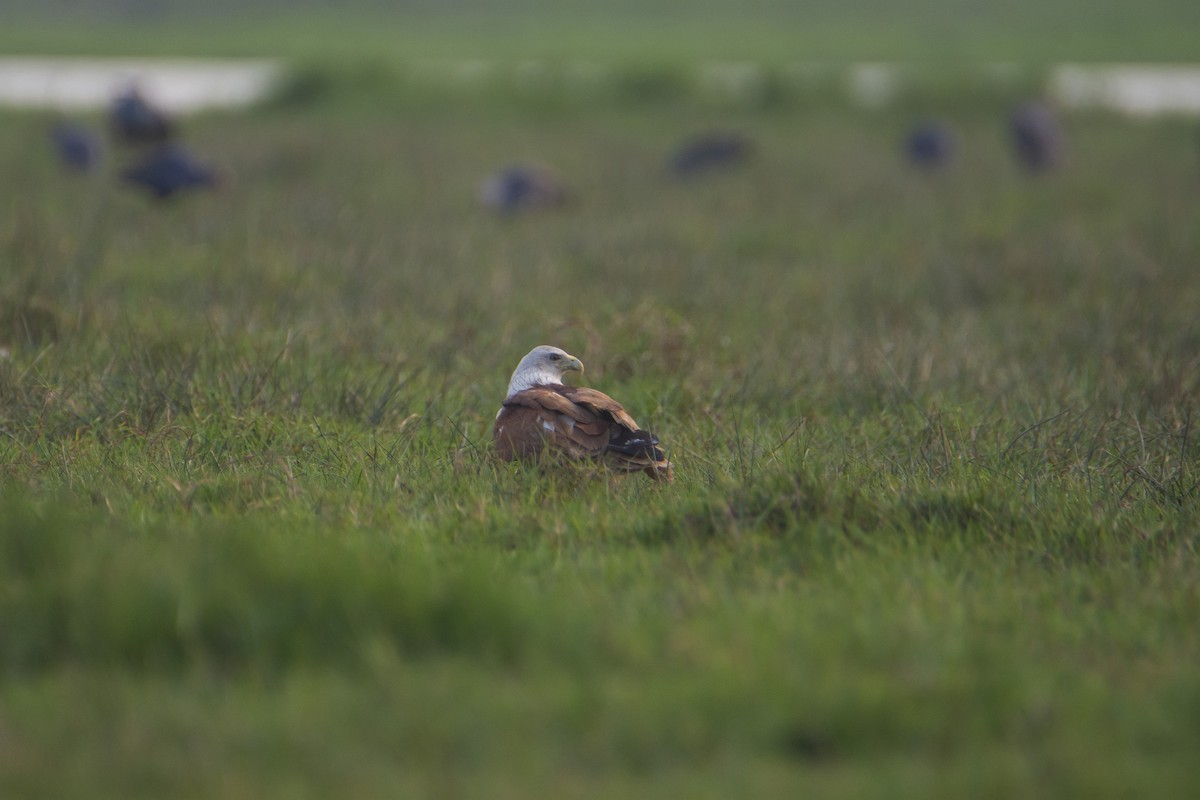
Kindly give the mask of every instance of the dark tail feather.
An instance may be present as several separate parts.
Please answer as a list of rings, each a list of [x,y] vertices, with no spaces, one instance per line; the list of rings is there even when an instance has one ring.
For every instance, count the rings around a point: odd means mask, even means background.
[[[607,450],[611,457],[610,462],[622,470],[631,471],[645,471],[652,479],[669,482],[673,481],[673,469],[663,450],[659,446],[659,439],[649,432],[642,430],[619,430],[610,441]]]
[[[666,457],[659,447],[659,439],[648,431],[640,430],[631,431],[621,430],[610,439],[607,450],[635,458],[648,458],[657,461],[662,460]]]

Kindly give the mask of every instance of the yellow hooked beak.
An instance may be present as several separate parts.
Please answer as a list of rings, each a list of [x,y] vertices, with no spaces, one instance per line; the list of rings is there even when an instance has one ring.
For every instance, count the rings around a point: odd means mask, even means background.
[[[567,371],[577,371],[583,374],[584,370],[584,365],[579,359],[573,356],[569,356],[562,368],[564,372]]]

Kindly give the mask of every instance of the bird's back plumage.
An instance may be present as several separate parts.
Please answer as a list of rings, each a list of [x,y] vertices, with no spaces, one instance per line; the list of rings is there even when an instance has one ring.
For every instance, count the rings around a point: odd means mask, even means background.
[[[586,459],[602,461],[621,471],[643,471],[655,479],[671,480],[674,472],[656,436],[640,428],[620,403],[607,395],[594,389],[557,384],[536,386],[516,393],[505,400],[494,424],[494,444],[502,460],[528,459],[536,457],[546,451],[560,453],[574,459]]]

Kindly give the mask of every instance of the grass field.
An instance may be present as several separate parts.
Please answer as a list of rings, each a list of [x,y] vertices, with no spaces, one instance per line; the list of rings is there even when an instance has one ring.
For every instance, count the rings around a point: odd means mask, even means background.
[[[717,59],[748,59],[770,64],[826,61],[899,60],[955,65],[982,62],[1048,63],[1062,61],[1196,61],[1195,32],[1200,26],[1200,8],[1191,0],[1143,0],[1135,13],[1121,0],[1015,0],[990,4],[958,0],[805,0],[598,0],[416,1],[354,0],[332,4],[315,0],[215,0],[201,5],[180,0],[77,0],[48,4],[39,0],[0,0],[6,23],[0,30],[0,54],[274,56],[322,61],[363,61],[404,66],[414,58],[495,59],[512,62],[534,59],[562,59],[659,66]]]
[[[999,110],[962,106],[963,159],[944,175],[916,175],[899,157],[910,109],[727,111],[684,104],[538,110],[447,106],[388,111],[314,109],[203,117],[187,124],[188,142],[228,171],[223,190],[157,207],[110,182],[64,175],[50,158],[40,117],[0,117],[0,443],[0,788],[3,798],[272,797],[1186,797],[1200,778],[1200,455],[1192,426],[1200,401],[1200,176],[1194,124],[1070,117],[1070,162],[1061,173],[1032,179],[1009,162]],[[559,344],[585,360],[586,382],[616,396],[666,443],[677,466],[674,485],[588,474],[549,475],[490,457],[490,425],[517,359],[538,342]],[[553,163],[576,190],[577,204],[560,212],[494,220],[473,202],[479,177],[515,157]],[[667,179],[662,158],[685,133],[716,126],[744,130],[759,146],[746,169],[687,184]]]

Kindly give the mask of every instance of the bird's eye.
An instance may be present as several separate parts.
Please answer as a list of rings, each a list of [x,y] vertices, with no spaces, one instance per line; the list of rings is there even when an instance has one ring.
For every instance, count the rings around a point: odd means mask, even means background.
[[[549,356],[551,360],[556,361],[560,360],[561,356],[557,353],[553,353]]]

